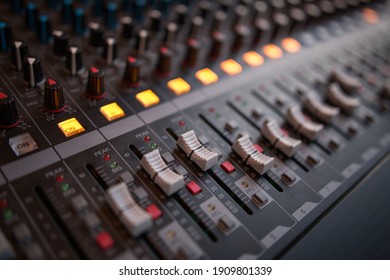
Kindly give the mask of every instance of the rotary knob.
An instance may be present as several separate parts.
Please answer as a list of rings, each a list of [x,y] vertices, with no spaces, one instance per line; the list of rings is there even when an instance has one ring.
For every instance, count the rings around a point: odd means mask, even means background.
[[[13,95],[6,92],[0,89],[0,128],[11,128],[17,126],[20,120],[20,117],[17,110],[15,100]]]
[[[49,78],[48,78],[45,84],[44,95],[44,104],[45,110],[51,113],[57,113],[62,112],[65,108],[65,102],[62,83],[60,81]]]
[[[104,80],[104,71],[100,69],[95,67],[91,67],[88,72],[88,80],[87,84],[86,93],[87,97],[91,99],[95,99],[95,100],[104,98],[106,96]]]
[[[35,56],[26,56],[24,59],[24,64],[23,69],[24,75],[24,79],[31,88],[36,87],[36,86],[44,81],[44,78],[42,70],[41,63],[40,59]]]

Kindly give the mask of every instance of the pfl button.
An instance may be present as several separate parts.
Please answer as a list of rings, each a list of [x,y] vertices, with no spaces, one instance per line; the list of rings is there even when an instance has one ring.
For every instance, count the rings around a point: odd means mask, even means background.
[[[11,148],[14,152],[16,156],[20,156],[38,149],[38,147],[35,141],[29,133],[23,133],[25,134],[18,135],[11,138],[10,138],[8,142]]]

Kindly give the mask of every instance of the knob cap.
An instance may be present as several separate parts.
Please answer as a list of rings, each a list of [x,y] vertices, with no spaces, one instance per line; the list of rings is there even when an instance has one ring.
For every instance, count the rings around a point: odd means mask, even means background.
[[[108,2],[105,7],[104,12],[104,18],[105,26],[109,29],[115,29],[115,28],[117,24],[117,4],[114,2]]]
[[[170,49],[163,47],[161,49],[160,47],[159,57],[157,67],[157,73],[161,76],[165,77],[165,76],[169,75],[170,71],[171,71],[171,67],[173,55],[173,53]]]
[[[38,12],[37,8],[37,4],[34,2],[29,2],[26,4],[25,13],[25,19],[26,27],[30,29],[31,30],[35,30],[36,20]]]
[[[81,72],[82,72],[83,68],[84,68],[83,64],[82,55],[82,50],[78,46],[72,45],[67,49],[66,60],[66,67],[70,74],[70,75],[75,76]]]
[[[79,7],[78,7],[73,10],[72,23],[72,29],[74,34],[78,36],[82,36],[85,34],[86,28],[86,20],[85,11],[83,8]]]
[[[89,44],[94,47],[98,48],[102,46],[103,42],[103,36],[104,30],[100,23],[95,22],[91,22],[89,25],[89,29],[90,33],[89,38]]]
[[[22,41],[16,40],[11,43],[11,60],[13,65],[17,71],[22,71],[23,67],[23,61],[24,57],[28,55],[28,46]]]
[[[0,89],[0,128],[11,128],[15,126],[19,123],[20,119],[20,117],[17,110],[15,100],[13,95],[4,91]]]
[[[45,110],[51,113],[58,113],[63,111],[65,107],[65,102],[62,83],[60,81],[49,78],[48,78],[45,84],[44,95],[44,104]]]
[[[129,40],[131,39],[133,35],[133,31],[134,27],[132,18],[129,16],[123,16],[120,20],[120,21],[122,28],[122,38]]]
[[[44,78],[42,70],[41,63],[40,59],[35,56],[26,56],[24,59],[24,64],[23,69],[24,75],[24,79],[27,83],[29,87],[35,87],[44,81]]]
[[[126,68],[124,74],[123,79],[125,83],[128,87],[136,87],[139,85],[140,75],[140,65],[139,61],[135,58],[131,56],[129,56],[127,60]]]
[[[0,21],[0,51],[8,51],[9,45],[13,37],[12,32],[11,25],[8,23],[4,21]]]
[[[86,93],[87,97],[91,99],[101,99],[105,97],[106,96],[104,80],[104,71],[100,69],[95,67],[91,67],[88,72],[88,80],[87,84]]]
[[[194,67],[196,64],[198,60],[200,48],[200,44],[198,40],[193,39],[189,39],[187,45],[187,51],[184,62],[184,66],[189,67]]]
[[[68,37],[66,33],[60,30],[54,30],[53,33],[53,39],[54,37],[53,46],[53,52],[56,56],[61,57],[65,57],[67,53],[68,43]]]
[[[73,9],[73,0],[62,0],[62,5],[61,16],[63,23],[65,23],[66,24],[71,22],[72,15]]]
[[[150,20],[150,30],[153,32],[157,33],[160,29],[162,19],[162,15],[160,11],[158,10],[151,10],[148,15]]]

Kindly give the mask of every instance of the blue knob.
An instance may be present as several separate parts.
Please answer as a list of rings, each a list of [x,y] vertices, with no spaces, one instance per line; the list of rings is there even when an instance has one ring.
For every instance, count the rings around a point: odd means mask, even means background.
[[[72,20],[72,28],[74,33],[78,36],[83,36],[85,33],[86,28],[85,17],[85,11],[83,8],[79,7],[75,9],[74,12]]]
[[[93,15],[97,17],[101,17],[103,14],[104,5],[104,1],[102,0],[95,0],[93,6]]]
[[[46,14],[42,14],[38,16],[36,29],[37,33],[37,36],[40,42],[44,44],[48,44],[50,42],[52,34],[51,27],[51,23],[47,15]]]
[[[62,3],[62,21],[65,23],[70,23],[72,18],[73,4],[73,0],[63,0]]]
[[[2,21],[0,21],[0,51],[8,51],[12,38],[12,34],[11,25],[6,22]]]
[[[26,6],[26,12],[25,16],[26,24],[27,27],[32,30],[36,30],[35,29],[37,14],[37,6],[35,2],[28,2]]]
[[[135,0],[134,15],[133,17],[135,18],[137,22],[142,22],[144,20],[145,8],[146,4],[146,0]]]
[[[110,29],[114,29],[116,27],[117,23],[117,4],[114,2],[108,2],[105,7],[105,12],[104,19],[106,27]]]

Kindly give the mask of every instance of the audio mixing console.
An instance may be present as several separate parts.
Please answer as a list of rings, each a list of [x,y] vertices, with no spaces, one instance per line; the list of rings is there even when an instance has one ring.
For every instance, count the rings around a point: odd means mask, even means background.
[[[280,0],[276,1],[226,0],[213,1],[137,0],[106,1],[102,0],[15,0],[0,2],[0,259],[264,259],[281,258],[313,229],[337,205],[342,205],[346,195],[374,168],[387,163],[390,146],[390,6],[387,0]],[[383,228],[372,230],[378,234],[389,232],[388,221],[382,220]],[[387,213],[375,203],[368,206],[369,212]],[[382,248],[383,255],[390,257],[389,240]],[[388,182],[382,179],[382,189],[388,189]],[[381,196],[387,204],[390,196]]]

